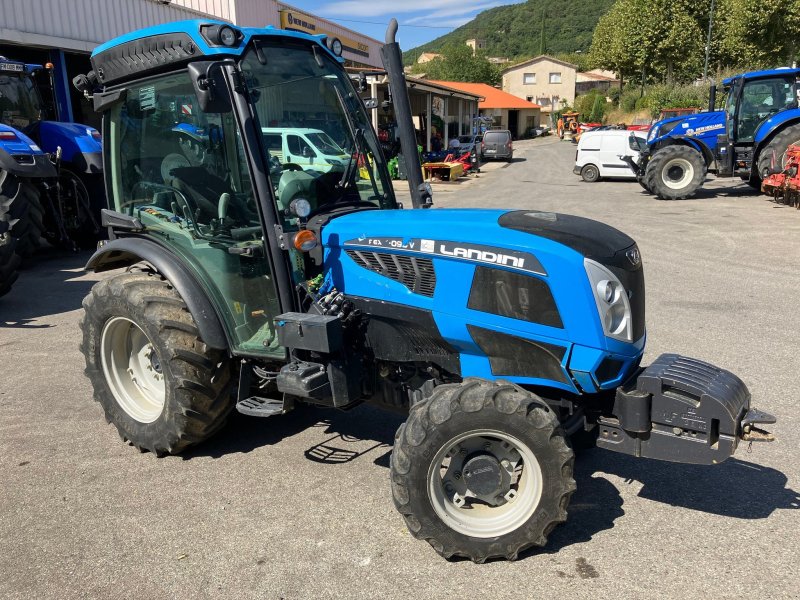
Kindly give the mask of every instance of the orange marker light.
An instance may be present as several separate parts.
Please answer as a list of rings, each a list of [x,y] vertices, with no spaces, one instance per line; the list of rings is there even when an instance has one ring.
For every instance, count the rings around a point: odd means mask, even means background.
[[[54,67],[53,63],[49,62],[45,64],[45,68],[48,70],[53,70],[54,68]]]
[[[302,252],[308,252],[317,246],[318,241],[314,233],[309,230],[302,230],[295,234],[293,242],[296,249]]]

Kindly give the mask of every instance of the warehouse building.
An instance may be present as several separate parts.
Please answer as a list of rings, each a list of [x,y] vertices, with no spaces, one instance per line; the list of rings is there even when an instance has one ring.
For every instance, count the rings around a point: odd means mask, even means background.
[[[3,0],[3,17],[0,23],[0,55],[30,63],[53,64],[53,95],[49,91],[49,83],[44,73],[39,76],[45,104],[53,106],[52,118],[98,126],[99,118],[88,103],[70,84],[73,77],[90,69],[89,55],[96,46],[114,37],[137,29],[177,20],[205,18],[215,18],[246,27],[263,27],[268,25],[314,34],[328,34],[339,38],[343,44],[343,56],[350,67],[380,67],[380,42],[275,0],[69,0]]]

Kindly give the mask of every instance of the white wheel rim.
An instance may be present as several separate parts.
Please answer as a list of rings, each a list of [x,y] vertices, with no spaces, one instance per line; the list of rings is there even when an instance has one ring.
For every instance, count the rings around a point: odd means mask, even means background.
[[[159,359],[152,343],[142,329],[132,321],[124,317],[115,317],[106,322],[101,335],[101,359],[104,376],[115,399],[122,409],[131,417],[140,423],[152,423],[162,414],[166,396],[166,387]]]
[[[682,158],[675,158],[668,161],[662,168],[662,181],[669,189],[678,190],[684,188],[691,182],[694,176],[694,168],[689,160]]]
[[[450,528],[465,535],[478,538],[488,538],[505,535],[521,527],[534,513],[540,503],[543,486],[543,477],[540,465],[530,448],[511,435],[494,430],[477,430],[464,433],[452,439],[442,446],[432,462],[428,474],[428,492],[432,507],[439,518]],[[511,483],[501,505],[492,506],[463,490],[469,487],[465,482],[466,477],[459,471],[471,457],[481,453],[492,455],[511,475]]]

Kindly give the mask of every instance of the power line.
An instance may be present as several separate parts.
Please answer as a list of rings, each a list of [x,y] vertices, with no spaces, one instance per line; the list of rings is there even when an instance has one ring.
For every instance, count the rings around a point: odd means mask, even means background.
[[[332,21],[337,21],[349,23],[367,24],[388,26],[388,22],[379,22],[358,20],[334,18],[335,17],[322,17]],[[400,23],[401,26],[406,27],[417,28],[440,29],[456,29],[458,26],[441,26],[419,25],[415,25],[407,23]]]

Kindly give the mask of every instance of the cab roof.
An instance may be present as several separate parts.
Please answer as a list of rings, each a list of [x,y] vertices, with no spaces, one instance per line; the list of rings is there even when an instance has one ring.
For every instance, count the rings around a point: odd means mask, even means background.
[[[303,40],[316,44],[338,62],[343,62],[343,58],[335,56],[325,44],[328,35],[311,35],[295,31],[278,29],[272,26],[261,28],[239,27],[224,21],[203,19],[171,22],[134,31],[111,40],[95,48],[91,55],[91,61],[99,81],[105,85],[138,78],[195,60],[224,58],[241,56],[254,36],[271,36],[278,38]],[[234,45],[227,46],[211,41],[207,35],[210,30],[226,26],[231,28],[237,33]]]
[[[4,56],[0,56],[0,73],[20,72],[29,74],[44,67],[40,64],[35,64],[25,63],[7,58]]]
[[[800,75],[800,68],[796,68],[782,67],[784,68],[771,69],[751,72],[740,74],[724,79],[722,83],[724,86],[728,86],[739,79],[743,79],[748,80],[764,78],[775,76],[795,75],[796,76]]]

